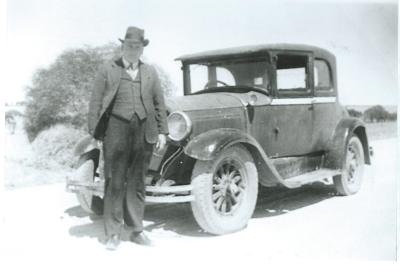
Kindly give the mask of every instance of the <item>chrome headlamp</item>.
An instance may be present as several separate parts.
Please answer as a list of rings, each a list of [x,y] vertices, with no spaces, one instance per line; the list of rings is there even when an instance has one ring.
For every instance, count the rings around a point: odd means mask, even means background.
[[[180,141],[186,138],[190,133],[192,129],[192,123],[189,117],[183,112],[177,111],[172,113],[168,116],[167,123],[168,121],[169,137],[170,139],[176,141]]]

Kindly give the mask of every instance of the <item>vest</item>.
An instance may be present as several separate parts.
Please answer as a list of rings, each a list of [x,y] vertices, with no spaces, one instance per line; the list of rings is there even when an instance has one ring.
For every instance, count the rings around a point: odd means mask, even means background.
[[[146,113],[141,97],[141,91],[140,68],[134,81],[127,72],[123,68],[119,87],[116,96],[114,104],[112,111],[112,114],[116,115],[130,121],[133,117],[135,112],[140,119],[144,119],[146,117]]]

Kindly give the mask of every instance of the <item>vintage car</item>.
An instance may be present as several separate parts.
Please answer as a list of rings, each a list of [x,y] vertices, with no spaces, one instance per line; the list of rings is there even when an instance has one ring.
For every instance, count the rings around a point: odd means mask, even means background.
[[[190,202],[193,214],[200,227],[212,234],[224,234],[244,229],[255,209],[259,185],[268,186],[282,185],[288,188],[295,188],[318,181],[331,180],[339,195],[352,195],[359,191],[362,183],[364,164],[370,164],[372,152],[369,146],[365,126],[359,119],[351,118],[338,101],[336,62],[334,55],[326,50],[313,46],[290,44],[269,44],[216,50],[182,56],[176,59],[182,63],[184,95],[167,99],[169,135],[167,146],[162,152],[154,151],[146,180],[146,202],[151,203],[167,203]],[[79,201],[85,210],[100,213],[104,187],[101,149],[94,144],[89,136],[79,141],[75,153],[80,156],[75,174],[67,183],[67,190],[77,193]]]

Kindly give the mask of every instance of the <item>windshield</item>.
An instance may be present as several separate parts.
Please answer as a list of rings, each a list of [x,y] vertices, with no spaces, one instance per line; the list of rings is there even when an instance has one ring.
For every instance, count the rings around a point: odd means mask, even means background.
[[[222,61],[202,63],[192,64],[189,65],[190,79],[190,91],[187,93],[195,93],[206,89],[210,91],[224,91],[223,86],[235,86],[261,88],[266,91],[269,87],[269,80],[266,60],[244,60],[231,61]],[[212,89],[218,87],[218,89]]]

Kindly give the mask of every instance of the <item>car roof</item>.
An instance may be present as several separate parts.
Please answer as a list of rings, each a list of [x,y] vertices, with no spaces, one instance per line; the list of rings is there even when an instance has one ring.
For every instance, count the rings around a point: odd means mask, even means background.
[[[330,62],[334,62],[335,58],[333,54],[326,50],[318,47],[309,45],[301,44],[296,44],[280,43],[278,44],[268,44],[252,45],[220,49],[207,51],[191,54],[184,55],[177,58],[174,60],[179,60],[185,63],[200,61],[211,59],[216,59],[228,57],[250,56],[253,55],[261,54],[276,50],[279,51],[293,51],[308,52],[312,52],[316,58],[320,58],[328,60]]]

